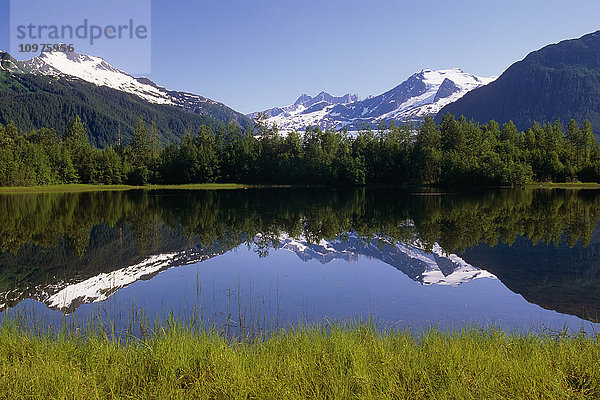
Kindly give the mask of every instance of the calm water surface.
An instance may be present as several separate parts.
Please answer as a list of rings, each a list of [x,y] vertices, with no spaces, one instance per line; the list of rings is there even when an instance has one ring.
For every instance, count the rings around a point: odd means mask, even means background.
[[[559,332],[563,329],[600,331],[600,214],[600,191],[510,190],[463,193],[412,192],[393,190],[255,189],[222,191],[140,191],[63,194],[0,195],[0,317],[23,312],[48,324],[101,318],[113,322],[117,329],[124,329],[136,319],[159,320],[171,315],[228,329],[243,326],[264,329],[289,326],[298,322],[372,318],[382,326],[420,329],[431,325],[445,328],[494,325],[525,331]]]

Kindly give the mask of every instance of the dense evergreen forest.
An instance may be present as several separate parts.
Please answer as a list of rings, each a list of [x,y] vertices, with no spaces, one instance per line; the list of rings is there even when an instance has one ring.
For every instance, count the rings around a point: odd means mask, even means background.
[[[512,122],[501,125],[493,121],[483,125],[447,114],[438,126],[430,116],[417,125],[409,124],[382,123],[375,131],[367,126],[356,134],[309,127],[303,134],[295,132],[280,136],[276,127],[266,126],[261,118],[257,119],[253,132],[245,132],[233,124],[214,127],[205,126],[183,137],[181,143],[161,147],[156,125],[138,118],[132,139],[127,144],[118,143],[103,149],[91,147],[87,130],[78,117],[69,123],[64,135],[46,127],[26,134],[17,131],[13,123],[0,127],[0,186],[23,186],[70,183],[113,184],[125,183],[138,185],[152,183],[173,184],[215,182],[228,182],[278,184],[319,184],[345,186],[415,184],[490,185],[520,185],[534,181],[564,182],[569,181],[600,182],[600,148],[589,122],[580,125],[572,119],[565,127],[559,122],[542,125],[536,123],[524,132],[519,132]]]

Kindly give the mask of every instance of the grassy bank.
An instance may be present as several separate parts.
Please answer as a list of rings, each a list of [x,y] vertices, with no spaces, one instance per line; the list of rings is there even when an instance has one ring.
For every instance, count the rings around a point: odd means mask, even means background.
[[[78,184],[69,184],[23,187],[0,187],[0,194],[41,193],[59,193],[105,191],[122,191],[139,189],[152,190],[220,190],[234,189],[257,188],[278,188],[301,187],[329,187],[316,185],[311,186],[303,185],[255,185],[228,183],[205,183],[201,184],[165,185],[148,185],[142,186],[120,185],[100,185]],[[571,183],[533,183],[525,185],[524,188],[535,189],[600,189],[600,183],[584,183],[575,182]],[[384,185],[373,187],[376,188],[393,188],[434,190],[431,194],[436,194],[435,190],[443,189],[456,189],[456,187],[432,186],[402,185],[398,186]]]
[[[240,189],[254,187],[250,185],[219,183],[208,183],[204,184],[168,185],[153,185],[141,186],[119,185],[99,185],[77,184],[54,185],[27,187],[0,187],[0,194],[37,193],[68,192],[112,191],[122,191],[136,189],[174,189],[197,190],[211,190],[234,189]]]
[[[561,338],[511,334],[495,331],[468,330],[455,333],[433,331],[416,336],[406,332],[378,333],[370,325],[300,328],[253,343],[230,343],[215,332],[194,332],[178,325],[160,332],[145,341],[134,339],[120,345],[102,336],[94,335],[83,338],[63,335],[52,337],[27,334],[5,322],[0,331],[0,398],[140,398],[179,398],[298,399],[302,398],[329,399],[363,398],[367,399],[492,398],[596,399],[600,397],[600,339],[580,336]]]
[[[534,183],[524,186],[528,188],[555,189],[600,189],[600,183],[589,182],[585,183],[579,182],[559,183],[546,182],[542,183]]]

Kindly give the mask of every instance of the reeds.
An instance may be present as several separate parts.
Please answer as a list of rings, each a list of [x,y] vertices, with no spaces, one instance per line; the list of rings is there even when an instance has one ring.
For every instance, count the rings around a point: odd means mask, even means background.
[[[433,329],[418,333],[406,330],[382,330],[372,321],[300,324],[286,330],[271,331],[268,335],[227,336],[223,328],[204,327],[196,320],[182,321],[171,315],[160,324],[153,325],[143,337],[118,335],[108,326],[90,324],[81,329],[31,329],[33,325],[12,317],[4,319],[0,327],[0,398],[135,398],[144,399],[203,398],[207,399],[226,398],[252,399],[273,398],[290,399],[309,398],[422,399],[426,398],[495,399],[537,398],[552,399],[600,399],[600,336],[580,333],[545,335],[510,333],[494,328],[484,329],[473,328],[451,331]]]

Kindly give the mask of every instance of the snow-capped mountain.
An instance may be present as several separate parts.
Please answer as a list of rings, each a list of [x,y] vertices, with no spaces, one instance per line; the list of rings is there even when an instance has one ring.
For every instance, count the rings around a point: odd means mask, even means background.
[[[332,105],[341,104],[349,104],[360,100],[358,94],[347,94],[340,97],[336,97],[326,92],[321,92],[316,96],[312,97],[306,94],[302,94],[293,104],[285,107],[278,107],[266,110],[261,113],[265,114],[268,118],[280,117],[281,118],[288,118],[302,113],[308,110],[305,114],[309,114]],[[258,116],[259,112],[248,114],[249,118],[254,118]]]
[[[74,77],[99,86],[104,86],[133,94],[147,101],[158,104],[175,104],[167,94],[165,89],[159,88],[149,81],[139,80],[115,68],[99,57],[57,51],[55,52],[44,52],[40,55],[24,62],[24,64],[31,73],[37,73],[45,75],[63,76]]]
[[[293,104],[287,107],[275,108],[264,111],[268,118],[266,122],[270,125],[274,124],[282,131],[303,130],[308,126],[318,126],[323,129],[328,128],[340,129],[346,127],[352,130],[358,129],[365,123],[373,125],[381,121],[392,121],[404,122],[421,119],[425,115],[435,115],[445,106],[457,100],[470,91],[493,81],[497,77],[485,78],[466,73],[459,69],[436,70],[425,69],[413,75],[396,87],[378,96],[370,96],[363,100],[359,100],[357,95],[347,95],[340,98],[336,98],[324,92],[317,96],[318,101],[310,103],[313,98],[304,94]],[[249,117],[254,118],[258,113],[251,113]]]
[[[215,109],[220,109],[219,114],[223,114],[221,120],[228,123],[232,115],[237,122],[243,122],[244,117],[230,109],[223,104],[195,94],[169,90],[156,84],[148,78],[134,77],[114,67],[100,57],[60,51],[45,51],[38,56],[26,61],[16,61],[7,53],[0,53],[0,64],[3,69],[13,72],[61,77],[69,79],[78,79],[99,86],[103,86],[134,95],[150,103],[162,105],[173,105],[195,114],[215,117]]]

